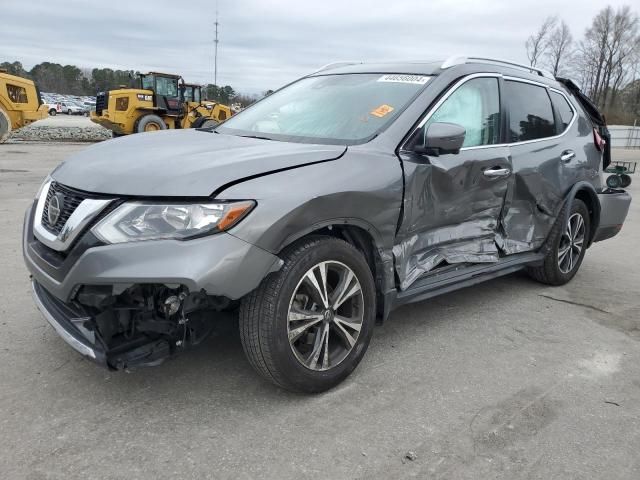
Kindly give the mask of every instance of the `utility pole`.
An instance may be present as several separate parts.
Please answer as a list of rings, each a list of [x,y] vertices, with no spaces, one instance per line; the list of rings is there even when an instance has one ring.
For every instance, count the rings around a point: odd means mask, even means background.
[[[218,3],[216,0],[216,12],[215,31],[215,35],[214,46],[215,50],[214,57],[214,85],[218,86],[217,85],[217,67],[218,45],[219,41],[218,36],[218,28],[219,24],[218,19]]]

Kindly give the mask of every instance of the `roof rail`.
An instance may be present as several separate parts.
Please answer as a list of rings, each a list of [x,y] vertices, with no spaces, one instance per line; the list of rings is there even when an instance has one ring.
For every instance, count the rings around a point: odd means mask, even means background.
[[[314,74],[322,71],[340,67],[358,64],[362,64],[364,62],[360,61],[338,61],[340,62],[335,62],[329,63],[321,67],[313,72],[312,74]]]
[[[453,56],[445,60],[441,66],[441,69],[445,69],[457,65],[472,63],[485,63],[499,65],[504,65],[518,68],[533,72],[543,77],[551,79],[555,79],[554,75],[546,70],[537,68],[532,66],[499,59],[480,57]]]

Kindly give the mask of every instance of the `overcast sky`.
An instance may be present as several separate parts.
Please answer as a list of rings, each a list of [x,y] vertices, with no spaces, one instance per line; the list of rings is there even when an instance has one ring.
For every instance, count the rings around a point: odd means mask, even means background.
[[[276,88],[326,63],[343,60],[438,60],[453,54],[492,56],[526,62],[524,42],[547,15],[558,15],[567,21],[575,38],[581,37],[593,17],[606,3],[593,0],[386,0],[328,0],[311,2],[302,0],[219,0],[219,29],[218,84],[227,84],[244,93],[255,93]],[[181,74],[187,82],[213,83],[213,44],[216,0],[113,0],[105,1],[67,0],[0,0],[0,61],[21,61],[27,68],[44,61],[88,67],[108,67],[116,69],[157,70]],[[609,0],[615,6],[636,2]]]

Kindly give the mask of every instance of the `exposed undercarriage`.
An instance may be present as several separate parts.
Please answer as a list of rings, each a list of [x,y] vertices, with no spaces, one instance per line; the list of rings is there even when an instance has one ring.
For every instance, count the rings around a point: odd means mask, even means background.
[[[126,286],[82,286],[71,304],[65,304],[76,314],[68,318],[76,329],[99,351],[104,353],[104,361],[110,369],[123,369],[128,367],[157,365],[173,354],[200,343],[213,331],[217,318],[234,304],[227,298],[207,295],[204,291],[191,293],[181,285],[137,284]]]

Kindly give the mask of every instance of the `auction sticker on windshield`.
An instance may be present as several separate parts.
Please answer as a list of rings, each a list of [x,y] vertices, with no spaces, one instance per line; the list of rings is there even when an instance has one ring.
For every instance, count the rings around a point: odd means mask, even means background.
[[[401,74],[387,74],[389,75],[384,75],[377,80],[379,82],[405,83],[423,85],[427,83],[430,77],[428,76],[417,75]]]
[[[372,111],[370,113],[375,116],[381,118],[388,114],[389,113],[394,110],[394,107],[384,104],[378,107]]]

